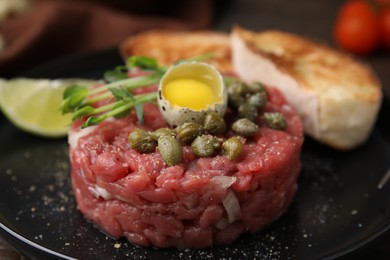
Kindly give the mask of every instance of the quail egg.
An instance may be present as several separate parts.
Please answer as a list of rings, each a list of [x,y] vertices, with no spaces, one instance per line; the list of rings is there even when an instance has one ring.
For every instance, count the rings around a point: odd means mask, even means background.
[[[223,116],[225,112],[227,104],[227,93],[222,76],[214,66],[203,62],[184,62],[173,66],[167,71],[161,79],[158,89],[158,106],[165,120],[173,128],[186,122],[194,122],[202,124],[205,116],[208,112],[214,111]]]

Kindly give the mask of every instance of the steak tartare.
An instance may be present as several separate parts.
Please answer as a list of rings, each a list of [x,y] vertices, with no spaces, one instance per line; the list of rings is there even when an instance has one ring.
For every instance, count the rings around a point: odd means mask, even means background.
[[[183,145],[183,160],[177,165],[169,166],[164,162],[158,149],[151,153],[143,154],[129,147],[128,140],[129,133],[137,127],[148,131],[167,126],[157,106],[153,104],[144,104],[144,124],[138,124],[136,115],[132,112],[128,117],[106,120],[98,125],[82,129],[80,120],[75,121],[69,134],[70,154],[72,169],[72,183],[78,207],[87,219],[114,238],[126,237],[131,243],[144,246],[191,248],[201,248],[230,243],[239,237],[243,232],[256,232],[279,218],[288,208],[297,190],[297,179],[301,169],[300,152],[303,141],[303,133],[300,119],[292,108],[278,91],[272,88],[267,88],[268,93],[266,111],[282,113],[287,123],[287,130],[281,131],[267,127],[261,115],[256,119],[260,131],[252,138],[244,139],[244,149],[240,157],[233,161],[221,154],[205,158],[198,158],[192,151],[190,145]],[[229,131],[222,137],[227,138],[233,134]]]

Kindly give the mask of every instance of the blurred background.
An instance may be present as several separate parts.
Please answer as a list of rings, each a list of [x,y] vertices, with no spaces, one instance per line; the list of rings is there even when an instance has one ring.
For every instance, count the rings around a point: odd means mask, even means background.
[[[334,33],[338,13],[345,0],[232,0],[190,0],[184,1],[174,0],[84,0],[0,0],[0,77],[11,78],[46,62],[71,55],[111,48],[117,48],[119,44],[129,36],[145,30],[156,28],[163,28],[187,30],[209,29],[229,32],[233,25],[238,25],[257,31],[268,29],[277,29],[295,33],[329,45],[335,48],[341,48],[335,41]],[[373,67],[383,84],[385,93],[389,96],[390,92],[390,50],[380,47],[363,55],[352,52],[357,58]],[[377,259],[390,254],[390,235],[379,238],[363,249],[356,252],[352,257],[373,257]],[[8,257],[16,257],[11,252]],[[2,241],[0,247],[5,247]]]
[[[19,74],[46,61],[72,54],[112,47],[114,48],[128,36],[146,30],[154,28],[164,28],[188,30],[205,29],[223,30],[227,32],[236,24],[255,30],[278,29],[299,34],[327,44],[333,47],[338,47],[335,42],[334,32],[337,15],[344,0],[296,0],[292,1],[278,0],[192,0],[185,1],[175,0],[136,0],[130,1],[120,0],[0,0],[0,77],[11,77]],[[389,52],[380,48],[361,57],[373,66],[379,75],[383,75],[387,73],[385,65],[389,58]],[[388,78],[382,79],[387,93],[387,87],[390,83]],[[389,0],[369,0],[380,2],[389,3]],[[390,14],[387,27],[390,31]]]
[[[137,0],[133,1],[119,0],[0,0],[0,33],[2,40],[0,56],[0,76],[12,76],[50,59],[76,53],[96,50],[111,47],[115,47],[128,36],[151,28],[163,28],[189,30],[211,28],[215,19],[215,11],[222,5],[222,1],[194,0],[187,1],[169,0],[164,1],[154,0]]]

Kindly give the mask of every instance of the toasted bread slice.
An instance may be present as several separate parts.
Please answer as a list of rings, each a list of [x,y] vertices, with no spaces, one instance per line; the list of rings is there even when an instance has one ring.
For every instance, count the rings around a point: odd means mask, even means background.
[[[233,66],[236,72],[244,81],[249,82],[259,81],[266,85],[275,87],[282,91],[289,103],[295,107],[303,120],[305,132],[316,139],[335,148],[344,150],[353,148],[364,142],[368,137],[374,125],[382,99],[381,84],[379,80],[370,68],[347,55],[315,42],[292,34],[278,31],[254,32],[236,26],[231,35],[231,42]]]
[[[207,53],[212,53],[212,58],[206,61],[212,64],[222,72],[232,72],[230,45],[229,35],[227,33],[211,31],[180,31],[158,30],[154,30],[141,33],[130,37],[125,40],[120,47],[121,54],[124,58],[135,55],[141,55],[156,58],[162,65],[171,65],[180,59],[191,58]]]

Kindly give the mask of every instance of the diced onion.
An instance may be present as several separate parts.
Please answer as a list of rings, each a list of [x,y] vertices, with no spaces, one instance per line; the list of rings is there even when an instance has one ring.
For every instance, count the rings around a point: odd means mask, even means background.
[[[215,176],[211,178],[211,182],[212,181],[220,186],[221,188],[226,189],[230,187],[236,180],[236,177],[232,176]]]
[[[225,218],[221,218],[214,226],[219,229],[222,230],[226,228],[229,224],[228,220]]]
[[[107,191],[107,190],[96,185],[95,184],[95,189],[96,191],[103,199],[108,200],[112,198],[112,194]]]
[[[232,223],[240,217],[241,213],[240,205],[238,200],[233,190],[229,189],[223,201],[223,205],[227,213],[229,223]]]

